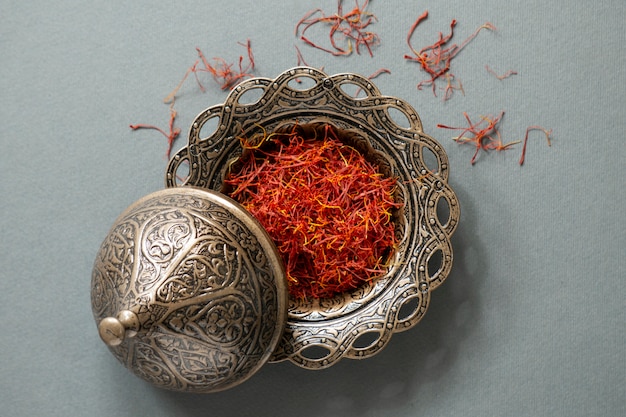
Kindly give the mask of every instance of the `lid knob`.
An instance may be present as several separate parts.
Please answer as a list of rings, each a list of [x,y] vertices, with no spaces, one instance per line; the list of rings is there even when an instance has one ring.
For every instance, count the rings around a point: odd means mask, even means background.
[[[138,317],[134,312],[127,310],[123,310],[115,317],[107,317],[100,321],[98,328],[101,339],[109,346],[116,346],[122,343],[124,339],[134,337],[138,332],[140,325]]]

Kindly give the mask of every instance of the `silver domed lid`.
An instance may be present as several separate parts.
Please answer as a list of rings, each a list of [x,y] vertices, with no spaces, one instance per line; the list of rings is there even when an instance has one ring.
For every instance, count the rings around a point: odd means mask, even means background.
[[[245,381],[269,359],[281,338],[286,323],[288,296],[284,267],[273,243],[259,223],[237,203],[222,194],[190,187],[179,187],[155,192],[136,202],[119,216],[101,246],[93,268],[91,293],[92,309],[101,336],[116,358],[138,376],[158,386],[176,391],[211,392],[223,390]]]

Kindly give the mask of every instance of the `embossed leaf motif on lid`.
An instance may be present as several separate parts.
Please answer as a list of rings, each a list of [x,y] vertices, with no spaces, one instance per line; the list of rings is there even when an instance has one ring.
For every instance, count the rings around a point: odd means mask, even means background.
[[[116,358],[141,378],[167,389],[194,392],[211,392],[223,390],[245,381],[267,361],[280,339],[286,321],[287,289],[283,266],[269,237],[256,221],[235,202],[218,193],[186,187],[155,192],[132,205],[118,218],[99,249],[92,275],[92,308],[101,336]]]

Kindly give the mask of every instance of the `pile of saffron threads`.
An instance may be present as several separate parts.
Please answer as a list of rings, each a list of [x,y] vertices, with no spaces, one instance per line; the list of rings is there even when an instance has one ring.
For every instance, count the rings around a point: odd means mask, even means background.
[[[323,134],[309,133],[298,124],[288,133],[275,133],[265,136],[261,146],[251,146],[243,139],[243,146],[250,151],[241,158],[239,169],[234,168],[224,183],[233,189],[228,193],[258,219],[274,241],[285,265],[291,297],[295,299],[328,298],[357,288],[386,273],[389,260],[396,246],[392,212],[402,206],[393,199],[397,179],[383,176],[375,165],[369,162],[355,149],[341,142],[334,127],[326,124],[322,126]]]

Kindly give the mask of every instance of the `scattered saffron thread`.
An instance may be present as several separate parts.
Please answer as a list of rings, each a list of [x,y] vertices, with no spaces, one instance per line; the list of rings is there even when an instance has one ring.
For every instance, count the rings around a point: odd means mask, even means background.
[[[367,78],[371,80],[375,78],[376,78],[382,74],[386,73],[387,74],[391,74],[391,72],[389,69],[385,68],[382,68],[369,75]]]
[[[179,184],[181,184],[185,182],[189,177],[189,160],[185,160],[181,163],[186,166],[186,171],[187,171],[184,175],[176,174],[176,178],[179,182]]]
[[[194,74],[197,84],[203,93],[205,88],[198,76],[199,72],[210,73],[215,82],[219,85],[222,90],[231,89],[242,80],[253,76],[252,72],[255,67],[255,62],[250,40],[249,39],[244,43],[238,42],[238,45],[245,47],[247,56],[239,56],[237,68],[234,63],[229,63],[222,58],[216,57],[212,59],[213,64],[208,60],[200,48],[196,48],[198,58],[190,68],[186,72],[179,84],[165,97],[164,102],[169,103],[175,99],[176,95],[190,74]]]
[[[170,158],[173,144],[176,139],[180,134],[180,128],[175,127],[175,120],[177,116],[177,112],[174,108],[174,101],[171,101],[169,108],[170,112],[169,125],[169,133],[160,128],[154,125],[144,124],[131,124],[129,127],[133,130],[146,129],[153,130],[157,131],[167,138],[168,146],[166,152],[166,158],[169,159]]]
[[[132,130],[144,129],[149,129],[158,131],[167,138],[168,142],[166,157],[170,159],[173,143],[180,134],[180,129],[174,126],[177,113],[174,107],[176,95],[190,74],[193,74],[201,91],[205,93],[205,88],[198,76],[198,72],[209,72],[222,89],[232,88],[238,83],[244,79],[252,76],[251,72],[255,66],[255,62],[249,38],[245,43],[238,42],[238,44],[246,48],[247,64],[244,65],[245,57],[240,55],[237,69],[234,68],[234,64],[230,64],[221,58],[213,58],[213,66],[209,61],[201,50],[197,47],[198,58],[190,68],[186,72],[182,79],[174,89],[165,97],[164,102],[169,105],[170,113],[169,128],[169,132],[166,132],[160,128],[154,125],[139,124],[129,125]]]
[[[369,162],[355,149],[341,142],[338,132],[332,125],[324,124],[311,129],[310,125],[296,125],[282,133],[262,134],[260,139],[241,139],[245,151],[238,168],[234,166],[225,183],[233,189],[228,193],[257,218],[275,242],[284,262],[291,296],[296,299],[317,298],[328,298],[343,292],[353,290],[385,273],[391,255],[397,244],[394,231],[393,211],[402,205],[393,200],[397,179],[383,176],[375,165]]]
[[[305,60],[300,50],[297,45],[294,45],[296,50],[297,64],[297,66],[301,66],[302,65],[306,66],[310,66]]]
[[[499,75],[492,69],[487,65],[485,65],[486,70],[491,74],[495,76],[498,80],[503,80],[510,77],[511,76],[519,74],[514,70],[510,70],[501,75]]]
[[[548,146],[551,146],[551,141],[550,137],[552,133],[552,129],[548,130],[540,126],[532,125],[534,126],[529,126],[526,130],[525,136],[523,142],[522,153],[519,162],[520,165],[523,165],[525,160],[526,148],[530,130],[531,131],[536,130],[542,131],[545,134]]]
[[[376,78],[382,74],[391,74],[390,70],[386,68],[382,68],[369,75],[371,76],[366,77],[370,80]],[[359,87],[354,94],[354,97],[358,97],[362,90],[362,89],[363,88]]]
[[[480,151],[496,150],[500,151],[508,149],[517,142],[513,142],[508,144],[503,144],[501,138],[498,128],[498,125],[504,115],[503,111],[497,116],[480,116],[479,122],[472,122],[468,114],[464,112],[463,114],[468,124],[468,127],[453,127],[441,124],[436,125],[438,128],[455,130],[459,130],[460,134],[452,139],[460,144],[472,144],[475,148],[475,152],[471,160],[472,165],[475,163]]]
[[[294,45],[296,50],[297,63],[297,67],[302,65],[306,66],[310,66],[305,60],[300,50],[297,45]],[[294,80],[298,83],[302,83],[302,79],[298,77]],[[320,71],[324,71],[323,65],[320,69]]]
[[[337,1],[337,12],[331,15],[325,14],[323,10],[319,8],[310,11],[296,24],[295,35],[306,44],[335,56],[350,56],[355,50],[358,55],[362,46],[373,57],[372,47],[377,46],[380,42],[380,38],[376,33],[366,30],[371,24],[377,22],[377,17],[366,10],[370,0],[365,0],[362,5],[356,0],[354,9],[344,14],[342,0]],[[306,32],[318,24],[325,24],[330,26],[329,36],[330,46],[324,46],[310,39]]]
[[[453,127],[441,124],[436,125],[438,128],[455,130],[461,131],[459,135],[452,139],[459,144],[467,144],[475,146],[475,152],[471,160],[471,164],[474,165],[480,151],[505,151],[522,141],[515,141],[504,144],[502,141],[499,129],[499,125],[504,115],[503,111],[497,116],[480,116],[479,122],[472,122],[468,114],[463,113],[468,125],[467,127]],[[550,136],[552,130],[547,130],[540,126],[531,126],[527,128],[525,137],[523,143],[522,154],[518,164],[523,165],[524,162],[529,132],[533,130],[540,130],[544,132],[549,146],[551,146]]]
[[[451,98],[454,90],[463,91],[462,85],[450,71],[452,59],[458,55],[478,34],[483,29],[494,31],[496,29],[492,24],[488,22],[479,27],[475,32],[459,45],[455,43],[449,44],[454,34],[454,29],[457,23],[457,19],[453,19],[450,25],[450,34],[444,35],[440,32],[437,41],[431,45],[425,47],[418,51],[412,44],[411,40],[416,29],[428,16],[428,10],[419,16],[409,29],[406,40],[408,46],[412,54],[405,54],[403,59],[420,64],[422,70],[426,72],[430,78],[419,82],[417,87],[420,91],[424,86],[431,86],[434,95],[436,96],[436,83],[439,78],[445,77],[446,83],[444,90],[444,101]]]

